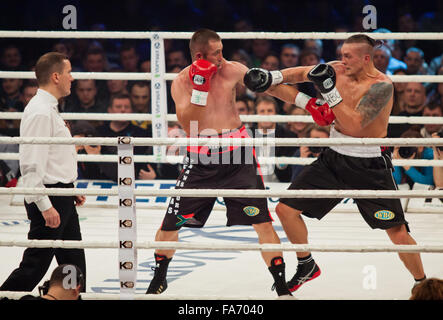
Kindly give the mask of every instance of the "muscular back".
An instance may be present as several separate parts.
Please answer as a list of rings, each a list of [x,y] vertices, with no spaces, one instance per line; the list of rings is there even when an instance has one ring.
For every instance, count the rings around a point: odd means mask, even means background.
[[[206,134],[211,134],[212,131],[220,133],[224,130],[231,130],[240,127],[241,123],[238,113],[235,107],[235,87],[238,82],[242,82],[244,75],[248,69],[240,63],[228,61],[224,61],[223,65],[215,74],[211,80],[209,93],[206,106],[199,106],[191,104],[192,86],[188,73],[189,71],[189,66],[180,72],[173,82],[171,88],[171,94],[176,106],[176,112],[178,120],[187,134],[191,136],[201,132],[204,130]],[[194,127],[198,122],[198,130]],[[191,122],[194,122],[193,126],[191,131]]]
[[[389,117],[393,106],[392,82],[386,75],[374,69],[374,73],[368,76],[362,81],[358,82],[344,74],[344,68],[342,64],[338,63],[333,65],[337,75],[337,82],[336,86],[343,99],[342,103],[336,106],[333,111],[336,117],[335,128],[344,134],[357,137],[384,137],[386,136]],[[350,121],[349,116],[353,116],[355,125]]]

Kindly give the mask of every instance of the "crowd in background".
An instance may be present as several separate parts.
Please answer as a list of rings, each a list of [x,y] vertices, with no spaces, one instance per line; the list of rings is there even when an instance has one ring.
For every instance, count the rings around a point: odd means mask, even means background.
[[[320,5],[315,8],[301,1],[299,10],[295,10],[294,5],[276,1],[272,7],[267,1],[255,1],[250,14],[240,5],[236,7],[229,1],[214,1],[212,8],[207,8],[200,1],[186,2],[176,0],[177,7],[184,6],[176,22],[189,32],[199,26],[211,27],[218,31],[234,31],[241,32],[261,30],[260,17],[264,17],[264,9],[269,15],[266,29],[270,31],[324,31],[346,32],[363,31],[361,8],[365,1],[357,1],[361,6],[354,5],[340,13],[326,1],[319,1]],[[43,53],[49,51],[61,52],[69,57],[74,71],[93,72],[150,72],[150,42],[142,40],[126,41],[118,39],[65,39],[39,40],[45,45],[37,46],[20,41],[3,40],[0,44],[0,70],[23,71],[33,70],[36,59]],[[225,59],[241,62],[248,67],[260,67],[270,71],[292,67],[314,65],[322,62],[341,59],[341,40],[283,40],[252,39],[248,40],[223,40]],[[75,80],[70,95],[59,103],[59,111],[66,112],[151,113],[151,90],[149,81],[115,80]],[[388,40],[380,41],[374,52],[374,62],[377,69],[389,75],[443,75],[443,41]],[[428,116],[443,117],[443,84],[410,82],[406,83],[395,83],[393,115],[404,116]],[[385,25],[392,29],[380,28],[373,32],[406,32],[443,30],[443,4],[418,15],[413,5],[406,2],[402,8],[393,13],[394,19]],[[88,136],[112,137],[125,135],[137,137],[152,137],[150,121],[71,121],[72,136]],[[263,94],[255,94],[239,84],[236,104],[239,114],[282,115],[305,115],[305,110]],[[329,137],[329,129],[305,123],[291,122],[286,123],[260,122],[246,124],[256,137]],[[0,111],[22,111],[37,90],[36,80],[1,79],[0,96]],[[165,39],[166,72],[177,73],[191,63],[187,41]],[[397,183],[419,183],[440,186],[436,178],[441,176],[431,167],[404,167],[395,167],[394,176]],[[145,163],[136,165],[136,178],[141,179],[175,179],[181,170],[179,165]],[[388,137],[437,137],[442,125],[425,125],[393,124],[388,127]],[[81,162],[79,166],[79,178],[117,180],[116,164]],[[440,159],[439,148],[420,147],[416,148],[394,148],[393,159]],[[288,182],[299,173],[303,166],[271,165],[264,173],[265,182]],[[316,157],[322,150],[318,148],[299,147],[286,147],[273,150],[275,156]],[[12,176],[19,176],[18,167],[13,161],[0,161],[2,174],[1,184],[6,185]],[[0,135],[19,136],[19,120],[0,120]],[[77,146],[78,153],[97,154],[112,154],[116,152],[114,147],[98,146]],[[175,30],[155,20],[151,11],[144,16],[152,24],[144,26],[150,30]],[[181,22],[185,13],[189,16],[211,17],[211,21],[200,21],[198,25],[187,25]],[[318,92],[311,83],[296,84],[299,90],[311,96],[317,96]],[[184,135],[178,123],[169,123],[168,135],[178,137]],[[276,24],[277,12],[283,12],[285,8],[293,11],[293,20],[280,15],[280,24]],[[134,7],[125,6],[128,15],[137,13],[132,11],[142,4],[138,1],[127,1]],[[109,30],[104,23],[91,23],[89,30]],[[168,113],[175,113],[175,107],[168,88]],[[152,148],[136,148],[135,154],[152,155]],[[16,146],[3,145],[1,152],[17,152]],[[379,10],[396,1],[386,1],[376,5]],[[114,28],[125,30],[131,27],[114,24]],[[272,151],[263,149],[260,154],[266,156]],[[171,148],[168,152],[175,155],[179,151]],[[138,19],[133,20],[124,18],[131,23],[137,23]],[[144,10],[140,10],[137,17],[143,16]],[[347,18],[354,11],[353,19]],[[159,11],[165,10],[161,5]],[[359,7],[360,14],[355,13]]]

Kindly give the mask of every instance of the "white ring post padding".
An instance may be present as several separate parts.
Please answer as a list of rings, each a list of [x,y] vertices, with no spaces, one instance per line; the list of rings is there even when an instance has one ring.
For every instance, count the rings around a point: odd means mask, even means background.
[[[258,157],[259,164],[277,164],[300,165],[308,165],[318,158],[284,157],[276,157],[272,158],[268,157]],[[395,166],[409,166],[426,167],[428,166],[443,167],[443,160],[417,159],[393,159],[392,161]],[[149,162],[150,163],[168,163],[175,164],[183,162],[183,156],[166,156],[165,161],[158,160],[155,156],[141,155],[134,155],[134,162],[143,163]],[[114,162],[118,161],[118,155],[104,155],[84,154],[80,154],[76,156],[78,162]],[[0,160],[19,160],[19,153],[0,153]]]
[[[289,243],[281,244],[260,244],[228,243],[208,242],[204,243],[188,242],[160,241],[137,241],[134,246],[138,249],[161,249],[170,250],[174,249],[191,250],[237,251],[261,251],[265,252],[272,251],[282,251],[305,252],[309,251],[316,252],[352,252],[359,253],[382,252],[414,252],[443,253],[443,245],[358,245],[338,244],[334,245],[312,244],[293,244]],[[0,246],[13,247],[44,248],[61,248],[72,249],[76,248],[93,249],[119,248],[119,241],[95,241],[57,240],[0,240]]]
[[[154,34],[151,40],[151,47],[150,51],[151,61],[151,112],[153,117],[151,123],[152,138],[160,138],[168,136],[168,124],[167,115],[168,111],[167,86],[165,77],[166,69],[164,39],[158,34]],[[166,155],[167,146],[159,145],[153,147],[153,155],[159,160],[163,160]]]
[[[194,32],[169,32],[131,31],[127,32],[119,31],[22,31],[0,30],[0,38],[58,38],[75,39],[79,38],[86,39],[150,39],[154,34],[158,34],[165,39],[190,39]],[[345,39],[353,35],[362,34],[358,32],[217,32],[222,39],[269,39],[273,40],[306,39]],[[443,40],[443,34],[440,32],[403,32],[381,33],[366,32],[365,34],[374,39],[420,40]]]
[[[118,215],[119,221],[118,234],[120,243],[125,242],[135,242],[137,238],[136,200],[134,195],[135,183],[134,161],[132,160],[134,149],[130,141],[127,141],[126,137],[120,137],[120,142],[117,146],[117,153],[119,157],[117,164],[117,187],[119,198]],[[135,266],[137,266],[137,250],[133,247],[131,248],[121,247],[118,249],[119,275],[120,293],[125,295],[125,298],[132,300],[136,290],[135,286],[137,279],[137,272]],[[122,161],[126,159],[131,161]],[[124,267],[128,264],[128,268]]]
[[[303,190],[296,189],[290,190],[278,190],[234,189],[164,189],[160,190],[150,189],[137,189],[133,191],[135,196],[154,197],[169,197],[173,196],[190,197],[225,197],[236,198],[240,197],[259,198],[339,198],[352,198],[356,199],[371,198],[382,198],[386,199],[391,198],[443,198],[443,190],[368,190],[364,189],[358,190],[313,190],[309,189]],[[28,188],[16,187],[12,188],[0,187],[0,194],[10,195],[14,194],[68,196],[78,195],[93,196],[97,195],[104,196],[118,196],[118,189],[94,189],[72,188]]]
[[[131,137],[134,146],[150,146],[163,145],[186,146],[214,146],[218,147],[223,146],[263,146],[267,145],[278,146],[344,146],[342,145],[354,146],[443,146],[443,138],[145,138]],[[47,137],[0,137],[0,144],[51,144],[84,145],[117,145],[118,138],[69,138]]]
[[[122,113],[61,113],[62,118],[65,120],[96,120],[100,121],[117,120],[127,120],[148,121],[152,120],[152,115],[148,114],[130,113],[132,114]],[[307,115],[271,115],[267,116],[261,115],[240,115],[240,119],[244,122],[259,122],[261,121],[282,123],[295,122],[314,123],[312,117]],[[443,124],[443,117],[419,117],[397,116],[390,116],[389,123],[394,124],[404,123],[411,124]],[[0,119],[22,119],[22,112],[0,112]],[[178,121],[176,114],[168,114],[166,118],[169,121]]]

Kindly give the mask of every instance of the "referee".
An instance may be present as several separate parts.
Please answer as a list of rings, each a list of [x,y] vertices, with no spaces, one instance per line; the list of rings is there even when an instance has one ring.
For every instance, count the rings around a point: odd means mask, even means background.
[[[71,137],[70,131],[58,112],[58,100],[70,94],[73,78],[71,74],[71,64],[67,57],[59,53],[49,52],[40,57],[36,64],[35,72],[39,88],[35,96],[30,100],[23,113],[20,128],[20,137]],[[31,188],[74,188],[73,182],[77,179],[77,166],[75,145],[55,145],[21,144],[19,148],[19,160],[23,186]],[[81,240],[81,235],[76,205],[82,205],[85,200],[85,196],[59,196],[27,195],[24,203],[30,223],[28,239],[63,240]],[[0,291],[32,291],[46,273],[55,255],[58,264],[73,264],[79,267],[85,277],[86,273],[85,253],[83,249],[39,248],[27,248],[24,252],[22,260],[18,268],[14,270],[0,288]]]

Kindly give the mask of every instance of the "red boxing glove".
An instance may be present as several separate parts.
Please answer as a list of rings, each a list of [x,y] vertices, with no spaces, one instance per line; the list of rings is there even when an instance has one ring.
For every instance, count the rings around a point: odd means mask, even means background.
[[[306,106],[306,110],[310,112],[312,116],[312,117],[317,124],[321,126],[327,126],[331,124],[335,119],[335,115],[334,114],[327,103],[325,101],[322,105],[316,104],[320,102],[317,98],[311,98]]]
[[[11,187],[15,187],[17,186],[17,182],[18,182],[17,178],[14,178],[12,179],[6,183],[5,187],[9,188]]]
[[[311,113],[312,117],[317,124],[321,126],[327,126],[331,124],[335,120],[335,116],[332,110],[326,102],[322,102],[322,104],[320,104],[321,101],[316,98],[312,98],[305,94],[301,92],[299,92],[296,97],[295,104]]]
[[[208,61],[203,59],[200,59],[193,62],[189,69],[189,76],[193,86],[192,94],[191,99],[191,103],[198,105],[205,106],[207,102],[207,98],[210,87],[210,80],[217,70],[216,66]]]

